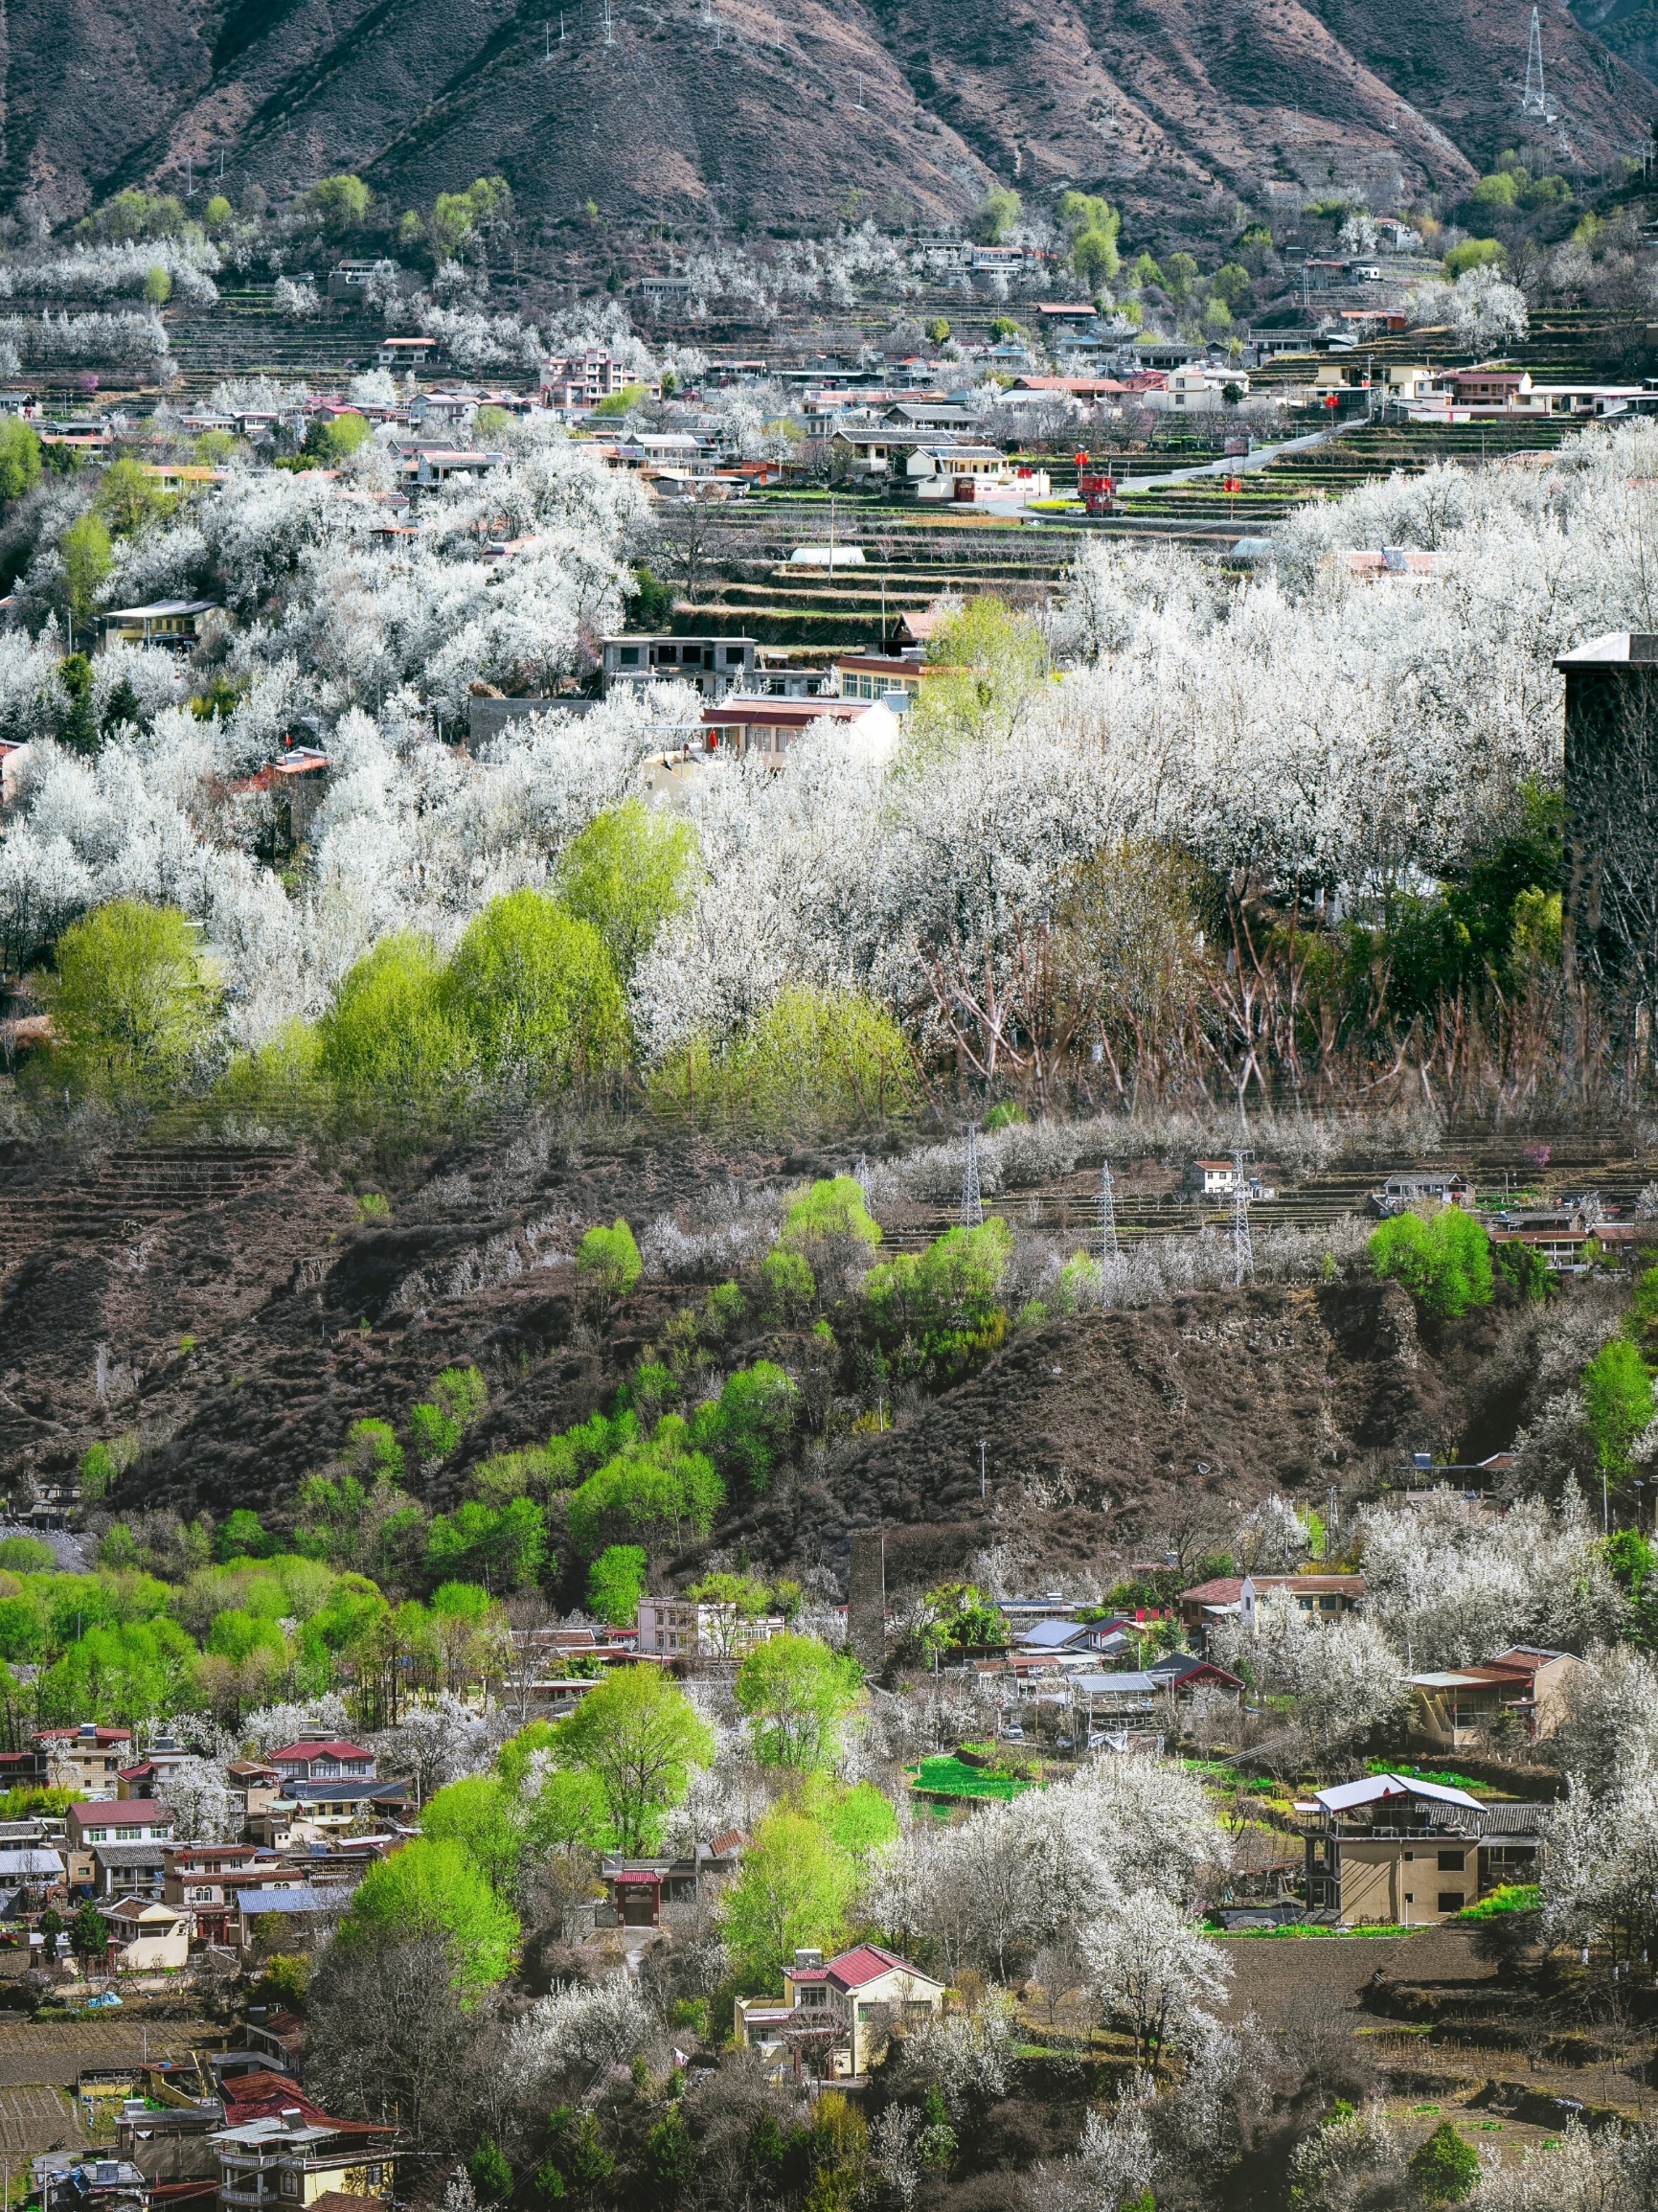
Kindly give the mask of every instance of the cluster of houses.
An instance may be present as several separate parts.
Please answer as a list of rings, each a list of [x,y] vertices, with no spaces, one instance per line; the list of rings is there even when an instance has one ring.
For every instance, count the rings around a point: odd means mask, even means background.
[[[5,1785],[49,1787],[75,1792],[64,1813],[0,1824],[0,1920],[15,1930],[10,1949],[0,1949],[0,1972],[54,1964],[34,1924],[49,1907],[64,1914],[90,1903],[107,1925],[105,1972],[168,1973],[187,1967],[193,1944],[247,1950],[274,1925],[302,1938],[340,1909],[365,1870],[412,1833],[419,1806],[407,1782],[378,1775],[374,1752],[320,1730],[307,1730],[262,1760],[234,1760],[222,1771],[234,1841],[203,1840],[186,1829],[168,1798],[170,1778],[195,1754],[163,1736],[137,1756],[130,1729],[91,1724],[38,1731],[24,1751],[0,1755]]]

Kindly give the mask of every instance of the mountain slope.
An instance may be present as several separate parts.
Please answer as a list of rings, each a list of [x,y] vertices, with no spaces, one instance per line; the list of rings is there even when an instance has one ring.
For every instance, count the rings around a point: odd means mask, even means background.
[[[565,217],[592,198],[607,217],[781,230],[820,222],[854,189],[910,201],[921,216],[958,215],[997,176],[1040,194],[1064,182],[1103,186],[1140,225],[1227,230],[1237,195],[1260,207],[1301,191],[1366,188],[1377,205],[1429,187],[1456,189],[1519,133],[1528,15],[1513,0],[1398,0],[1382,11],[1351,0],[800,0],[785,11],[755,0],[11,0],[0,22],[5,123],[0,191],[34,191],[53,215],[73,213],[126,181],[183,182],[186,162],[283,194],[342,166],[359,169],[396,200],[416,203],[482,172],[505,172],[528,214]],[[1635,72],[1557,7],[1550,11],[1544,47],[1563,159],[1597,168],[1644,138],[1649,89]]]

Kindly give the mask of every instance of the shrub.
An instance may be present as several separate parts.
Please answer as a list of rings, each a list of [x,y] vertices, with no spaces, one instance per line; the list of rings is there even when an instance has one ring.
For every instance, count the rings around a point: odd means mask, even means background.
[[[1444,276],[1453,282],[1470,269],[1490,264],[1506,264],[1506,252],[1498,240],[1469,239],[1450,250],[1443,258],[1442,265]]]
[[[58,942],[52,1007],[57,1039],[53,1066],[79,1087],[111,1098],[161,1104],[189,1089],[204,1069],[217,1020],[218,1001],[202,969],[189,924],[183,913],[117,900],[73,923]]]
[[[1442,2202],[1458,2202],[1469,2193],[1481,2172],[1478,2153],[1460,2136],[1451,2122],[1443,2121],[1416,2152],[1409,2162],[1409,2171],[1428,2199]]]
[[[525,889],[495,901],[466,928],[441,989],[442,1003],[471,1038],[479,1063],[491,1078],[516,1077],[537,1089],[556,1088],[608,1072],[625,1063],[631,1038],[616,966],[598,929],[543,893]]]
[[[420,1119],[451,1103],[473,1069],[477,1048],[471,1033],[443,1001],[442,962],[428,941],[403,932],[386,938],[350,970],[336,991],[334,1006],[322,1021],[322,1067],[342,1096],[361,1110],[386,1109]]]
[[[780,1248],[793,1252],[839,1237],[851,1237],[872,1248],[881,1241],[881,1228],[869,1213],[862,1187],[852,1176],[843,1176],[815,1182],[789,1206],[779,1238]]]
[[[721,1120],[780,1135],[864,1128],[910,1116],[920,1097],[911,1052],[897,1022],[881,1008],[856,992],[832,992],[803,985],[791,987],[715,1051],[703,1039],[684,1048],[666,1061],[651,1083],[649,1095],[659,1111],[689,1114],[699,1123]]]
[[[872,1269],[865,1285],[872,1321],[883,1344],[892,1348],[897,1366],[911,1373],[930,1368],[941,1380],[959,1376],[1005,1341],[1008,1318],[995,1300],[1012,1252],[1012,1238],[1001,1217],[991,1216],[979,1229],[951,1229],[919,1255],[903,1254]]]
[[[1416,1213],[1402,1214],[1383,1222],[1370,1239],[1369,1248],[1374,1271],[1380,1277],[1399,1280],[1427,1311],[1442,1318],[1455,1318],[1492,1299],[1491,1245],[1483,1225],[1458,1206],[1446,1206],[1427,1220]]]
[[[642,1277],[643,1264],[633,1233],[625,1220],[619,1218],[609,1229],[598,1225],[584,1233],[577,1253],[578,1275],[606,1301],[613,1301],[631,1291]]]

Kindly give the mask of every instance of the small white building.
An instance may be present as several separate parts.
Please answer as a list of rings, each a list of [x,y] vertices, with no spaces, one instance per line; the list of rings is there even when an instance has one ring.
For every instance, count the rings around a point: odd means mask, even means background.
[[[1226,395],[1232,391],[1239,400],[1249,395],[1248,372],[1229,363],[1195,362],[1170,370],[1165,389],[1142,394],[1144,404],[1152,412],[1198,412],[1217,410],[1227,403]]]
[[[671,1596],[642,1597],[639,1604],[639,1653],[673,1658],[736,1656],[784,1631],[785,1623],[782,1615],[743,1618],[733,1606]]]
[[[108,1926],[108,1964],[116,1973],[136,1973],[178,1970],[188,1966],[191,1916],[158,1901],[131,1898],[100,1908]]]
[[[881,2058],[894,2030],[911,2029],[943,2015],[946,1988],[899,1956],[874,1945],[862,1945],[825,1963],[820,1950],[795,1950],[793,1966],[784,1969],[783,1998],[738,1998],[736,2003],[736,2035],[738,2045],[757,2048],[771,2056],[790,2054],[799,2071],[830,2080],[861,2080]]]

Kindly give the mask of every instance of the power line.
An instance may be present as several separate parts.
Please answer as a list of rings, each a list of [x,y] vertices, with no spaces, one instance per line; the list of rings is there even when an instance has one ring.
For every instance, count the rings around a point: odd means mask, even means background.
[[[976,1148],[976,1124],[968,1123],[966,1130],[961,1206],[961,1225],[967,1230],[983,1226],[984,1219]]]

